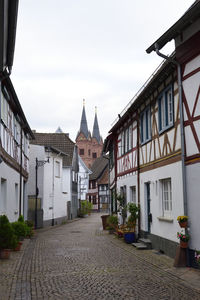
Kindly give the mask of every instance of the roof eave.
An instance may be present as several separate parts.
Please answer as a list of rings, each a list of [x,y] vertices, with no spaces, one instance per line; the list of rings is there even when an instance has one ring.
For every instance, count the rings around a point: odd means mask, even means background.
[[[147,47],[146,51],[148,54],[154,51],[162,49],[165,45],[173,39],[180,35],[183,30],[191,24],[198,18],[199,18],[200,2],[200,1],[198,1],[194,3],[178,21],[172,26],[158,39],[148,48]]]
[[[0,0],[0,72],[3,73],[7,68],[9,71],[10,74],[11,72],[13,62],[15,45],[16,35],[17,20],[18,10],[18,0]]]

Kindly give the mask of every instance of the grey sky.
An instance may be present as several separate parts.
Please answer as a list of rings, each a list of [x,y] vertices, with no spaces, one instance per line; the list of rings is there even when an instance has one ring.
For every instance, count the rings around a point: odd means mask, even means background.
[[[13,72],[11,76],[21,104],[31,128],[41,132],[54,132],[60,125],[64,132],[69,132],[71,139],[74,140],[79,128],[82,109],[82,99],[86,99],[86,111],[88,126],[91,132],[94,120],[95,107],[97,105],[99,125],[101,133],[104,139],[114,120],[162,60],[154,53],[149,55],[145,53],[146,48],[171,26],[189,7],[195,1],[191,0],[170,0],[166,1],[156,0],[149,1],[145,0],[53,0],[20,0]],[[171,52],[172,47],[164,50],[167,55]]]

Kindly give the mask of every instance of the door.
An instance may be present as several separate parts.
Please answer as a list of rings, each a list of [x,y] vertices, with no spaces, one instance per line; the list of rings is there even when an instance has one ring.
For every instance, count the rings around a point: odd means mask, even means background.
[[[148,233],[150,233],[151,225],[152,218],[150,206],[150,183],[148,182],[144,185],[146,185],[146,199],[147,215],[147,229]]]

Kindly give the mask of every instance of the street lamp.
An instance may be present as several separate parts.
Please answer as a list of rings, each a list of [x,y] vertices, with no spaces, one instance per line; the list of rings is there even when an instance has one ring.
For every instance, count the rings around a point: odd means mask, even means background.
[[[47,160],[38,160],[37,156],[36,158],[36,162],[35,167],[36,177],[35,186],[36,188],[35,193],[36,191],[35,198],[35,229],[37,229],[37,217],[38,201],[38,196],[39,192],[38,185],[38,168],[42,166],[44,166],[45,163],[49,163],[49,158],[50,158],[48,155]],[[48,147],[47,152],[50,152],[50,150]]]

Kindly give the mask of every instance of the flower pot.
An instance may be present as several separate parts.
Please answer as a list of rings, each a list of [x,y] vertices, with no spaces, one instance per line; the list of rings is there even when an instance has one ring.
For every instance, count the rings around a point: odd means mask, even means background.
[[[21,250],[22,242],[18,242],[18,244],[16,248],[15,247],[14,251],[20,251]]]
[[[0,258],[3,259],[9,259],[11,250],[9,249],[1,249],[0,252]]]
[[[102,222],[103,230],[106,230],[107,226],[108,226],[107,221],[107,217],[108,219],[109,215],[103,215],[101,216]]]
[[[183,228],[187,228],[187,223],[189,222],[185,221],[183,222],[179,222],[180,227]]]
[[[135,242],[135,233],[133,232],[124,232],[124,238],[125,242],[130,244],[131,243]]]
[[[188,246],[188,242],[183,242],[185,241],[180,240],[180,248],[187,248]]]

